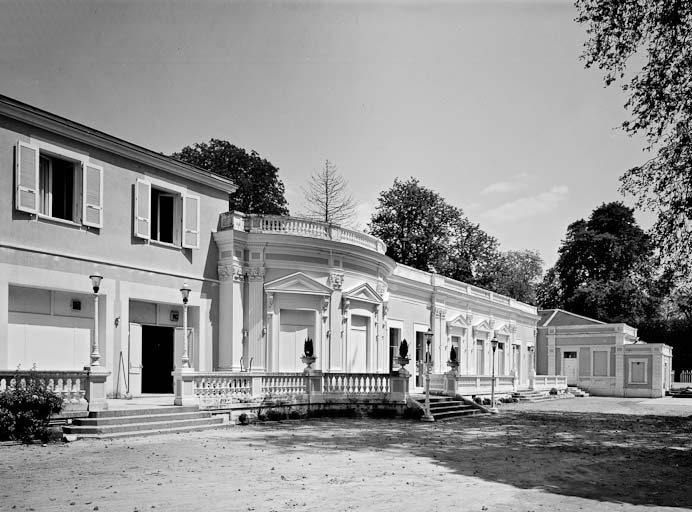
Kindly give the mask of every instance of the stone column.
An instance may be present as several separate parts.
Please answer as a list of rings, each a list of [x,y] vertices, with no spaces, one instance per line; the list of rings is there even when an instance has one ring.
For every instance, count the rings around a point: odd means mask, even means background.
[[[555,331],[555,327],[548,327],[548,333],[547,337],[548,341],[548,375],[556,375],[555,352],[555,337],[556,339]]]
[[[0,368],[9,368],[9,313],[9,286],[4,273],[0,273]]]
[[[331,270],[329,278],[329,283],[332,290],[330,301],[329,330],[327,351],[323,355],[323,370],[336,371],[344,371],[344,367],[343,350],[345,337],[344,326],[341,309],[342,295],[342,288],[344,276],[343,272],[339,270]]]
[[[467,352],[467,369],[466,373],[470,375],[478,375],[478,372],[476,368],[475,351],[475,340],[473,334],[473,315],[469,309],[466,315],[467,330],[466,328]],[[472,368],[474,369],[472,372]]]
[[[267,366],[266,363],[266,334],[263,330],[264,316],[264,280],[265,270],[263,266],[252,266],[247,269],[247,274],[249,282],[249,288],[248,307],[249,311],[248,320],[248,350],[249,360],[252,360],[252,371],[265,371]]]
[[[223,370],[241,371],[240,360],[242,356],[242,320],[243,316],[242,291],[244,277],[241,265],[229,263],[219,265],[218,272],[220,281],[219,290],[219,306],[218,311],[219,319],[218,323],[219,327],[219,352],[218,369]]]
[[[444,306],[436,306],[434,305],[432,309],[431,322],[431,326],[433,333],[433,339],[431,348],[431,352],[433,359],[433,373],[443,373],[447,358],[444,353],[444,339],[446,339],[446,334],[443,328],[444,319],[446,318],[446,310]]]

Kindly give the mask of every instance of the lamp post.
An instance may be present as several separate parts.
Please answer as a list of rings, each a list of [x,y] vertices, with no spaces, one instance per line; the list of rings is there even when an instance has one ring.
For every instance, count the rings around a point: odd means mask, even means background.
[[[102,277],[100,274],[96,273],[89,276],[91,280],[94,297],[94,331],[91,354],[90,356],[91,362],[90,361],[91,366],[100,366],[100,358],[98,337],[99,331],[99,321],[98,294]]]
[[[182,368],[190,368],[188,350],[188,331],[187,314],[188,302],[189,294],[191,290],[186,282],[185,282],[180,290],[182,298],[183,304],[183,334],[184,338],[182,360]]]
[[[425,387],[425,411],[422,420],[432,422],[434,419],[430,410],[430,376],[432,368],[432,362],[431,345],[433,334],[432,330],[429,328],[425,334],[426,344],[426,348],[424,365]]]
[[[495,405],[494,395],[495,393],[495,353],[498,345],[498,341],[495,336],[491,341],[492,353],[492,366],[491,389],[491,406],[490,408],[491,412],[497,412]]]

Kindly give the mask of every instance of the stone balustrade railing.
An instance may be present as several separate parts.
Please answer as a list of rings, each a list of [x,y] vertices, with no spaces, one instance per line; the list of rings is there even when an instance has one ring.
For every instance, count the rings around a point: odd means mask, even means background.
[[[552,388],[561,389],[567,389],[567,377],[558,375],[536,375],[530,382],[530,387],[535,390],[548,390]]]
[[[357,246],[383,254],[387,251],[383,241],[373,236],[333,224],[301,218],[274,215],[246,214],[238,212],[226,212],[221,214],[219,224],[219,230],[231,229],[240,230],[252,233],[281,234],[335,241]]]
[[[297,395],[305,393],[306,388],[305,375],[302,373],[287,373],[283,374],[269,374],[262,377],[261,391],[263,395],[271,395],[286,396]]]
[[[193,393],[202,408],[208,409],[232,407],[232,405],[266,400],[307,396],[314,393],[317,388],[320,394],[351,396],[356,395],[369,396],[377,395],[384,398],[391,392],[390,374],[371,374],[359,373],[355,374],[339,373],[322,374],[317,371],[311,374],[293,373],[198,372],[191,375]],[[310,379],[317,380],[319,386],[310,385]]]
[[[323,375],[323,392],[328,393],[351,394],[382,394],[390,392],[390,375],[386,374],[373,374],[359,373],[355,374],[343,373],[331,373]]]
[[[455,388],[455,392],[463,395],[486,394],[490,394],[492,390],[492,376],[482,375],[458,375],[452,378],[456,381]],[[510,375],[495,376],[495,393],[508,393],[515,390],[516,381],[514,377]],[[449,392],[451,388],[450,383],[445,381],[451,377],[447,375],[431,375],[431,388],[435,391]]]
[[[18,386],[22,387],[26,385],[28,379],[36,379],[52,392],[63,399],[63,413],[69,412],[84,411],[88,410],[88,403],[85,397],[89,373],[85,371],[30,371],[0,370],[0,392]]]

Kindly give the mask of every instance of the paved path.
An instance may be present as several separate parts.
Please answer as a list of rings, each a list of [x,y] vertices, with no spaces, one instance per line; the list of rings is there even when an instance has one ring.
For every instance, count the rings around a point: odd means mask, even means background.
[[[585,398],[563,399],[530,403],[502,404],[501,411],[558,411],[592,413],[638,415],[675,416],[692,416],[692,399],[667,397],[655,399],[607,397],[583,397]]]
[[[499,414],[476,416],[457,421],[432,424],[399,420],[332,419],[273,423],[206,432],[40,446],[0,446],[0,510],[153,512],[158,511],[399,511],[403,510],[504,512],[553,511],[576,512],[692,510],[689,476],[692,472],[692,421],[687,417],[638,415],[652,409],[659,413],[692,412],[686,404],[615,399],[589,398],[507,407]],[[606,412],[636,412],[632,415],[602,414]],[[601,412],[582,412],[593,408]]]

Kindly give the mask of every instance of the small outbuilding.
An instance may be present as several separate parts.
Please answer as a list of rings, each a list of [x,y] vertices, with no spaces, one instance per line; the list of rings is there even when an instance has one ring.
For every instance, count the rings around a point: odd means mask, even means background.
[[[662,397],[671,386],[672,348],[664,343],[647,343],[637,338],[637,329],[623,323],[606,323],[559,309],[538,310],[540,317],[537,329],[536,352],[537,374],[566,375],[568,386],[576,386],[594,395],[632,397]]]

